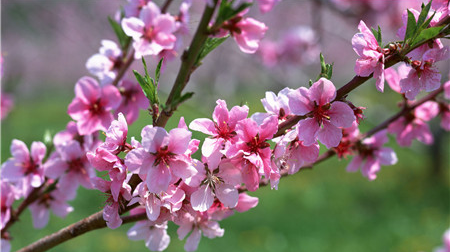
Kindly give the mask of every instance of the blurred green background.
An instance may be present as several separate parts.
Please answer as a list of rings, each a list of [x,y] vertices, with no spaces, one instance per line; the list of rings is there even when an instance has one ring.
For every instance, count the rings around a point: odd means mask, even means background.
[[[395,149],[399,159],[398,165],[383,167],[375,181],[369,181],[359,173],[346,173],[345,168],[349,160],[329,159],[311,170],[307,170],[281,180],[278,191],[265,187],[249,195],[260,197],[259,206],[245,213],[238,213],[219,223],[225,230],[224,237],[211,240],[203,236],[198,251],[331,251],[336,252],[383,251],[402,252],[431,251],[442,244],[442,235],[450,225],[449,135],[439,128],[440,119],[436,118],[430,123],[436,140],[434,146],[426,146],[415,141],[411,148],[399,148],[392,137],[389,145]],[[66,113],[67,107],[73,97],[73,87],[77,79],[87,74],[84,64],[87,58],[98,51],[101,39],[113,39],[114,35],[107,23],[106,16],[111,15],[126,1],[97,0],[93,1],[21,0],[2,0],[2,51],[5,61],[5,72],[1,90],[13,94],[15,104],[13,110],[1,124],[1,162],[10,157],[9,146],[13,138],[21,139],[29,146],[31,142],[41,140],[46,129],[54,133],[64,129],[70,118]],[[256,58],[241,53],[230,39],[207,59],[192,77],[187,89],[196,93],[193,98],[181,106],[169,123],[168,128],[174,127],[182,114],[188,124],[195,118],[210,117],[217,99],[225,99],[229,106],[248,104],[252,112],[263,111],[260,101],[266,90],[277,92],[285,86],[296,88],[317,76],[320,66],[291,66],[287,69],[264,69]],[[357,31],[358,18],[344,19],[325,7],[319,17],[324,17],[321,44],[327,62],[335,62],[333,81],[338,88],[352,78],[355,56],[350,43],[351,38]],[[102,209],[106,198],[100,191],[90,191],[80,188],[76,199],[69,203],[76,209],[63,220],[52,215],[48,226],[41,230],[33,230],[29,210],[25,211],[18,222],[11,229],[13,251]],[[104,229],[91,232],[56,247],[50,251],[148,251],[143,241],[130,241],[126,236],[130,223],[115,230]],[[373,82],[369,82],[350,94],[349,98],[355,105],[367,107],[365,120],[361,127],[363,133],[396,112],[399,96],[386,87],[385,94],[376,92]],[[285,0],[273,11],[260,19],[273,24],[266,35],[275,39],[290,20],[292,25],[307,24],[316,19],[317,1]],[[169,92],[179,61],[173,61],[161,75],[161,93]],[[152,119],[143,111],[139,120],[131,126],[129,136],[135,136],[139,141],[141,128]],[[168,229],[172,240],[167,251],[183,251],[184,241],[178,241],[175,225],[171,224]],[[385,29],[387,36],[394,37],[395,30]],[[445,61],[440,68],[448,73],[449,65]],[[199,16],[192,15],[191,25],[195,26]],[[194,132],[194,137],[201,139],[203,135]],[[151,69],[157,64],[147,60]],[[139,61],[132,69],[141,69]]]

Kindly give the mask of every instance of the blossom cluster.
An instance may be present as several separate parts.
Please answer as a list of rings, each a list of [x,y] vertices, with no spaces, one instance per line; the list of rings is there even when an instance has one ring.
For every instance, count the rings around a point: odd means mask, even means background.
[[[8,237],[3,231],[14,217],[12,205],[15,200],[37,198],[30,205],[34,228],[43,228],[48,222],[50,209],[58,216],[64,217],[74,209],[66,202],[75,198],[79,186],[100,191],[107,195],[103,215],[108,227],[114,229],[122,225],[125,212],[135,216],[144,216],[127,232],[131,240],[144,240],[149,250],[162,251],[171,243],[167,231],[169,221],[178,226],[177,233],[179,239],[186,239],[185,250],[195,251],[202,236],[210,238],[221,237],[224,233],[218,222],[237,212],[247,211],[258,204],[258,198],[248,195],[245,191],[255,191],[269,183],[272,188],[277,190],[281,176],[294,174],[318,161],[321,147],[341,157],[354,156],[347,169],[350,173],[360,169],[363,176],[373,181],[383,165],[393,165],[398,161],[395,152],[385,145],[389,140],[388,133],[395,134],[399,146],[409,146],[414,139],[430,145],[433,139],[427,122],[438,115],[442,116],[442,127],[450,131],[450,107],[445,99],[450,100],[450,81],[443,85],[445,100],[429,100],[414,107],[382,129],[367,137],[359,131],[364,109],[339,96],[335,85],[329,78],[321,77],[308,87],[284,88],[277,94],[269,91],[261,101],[266,111],[250,115],[247,105],[228,108],[226,101],[218,99],[211,118],[198,118],[187,124],[182,116],[177,127],[169,130],[155,124],[142,127],[140,139],[128,135],[128,128],[138,117],[140,110],[148,108],[151,104],[137,82],[123,79],[122,68],[132,60],[147,56],[164,57],[177,54],[182,45],[182,35],[188,34],[190,1],[184,1],[180,6],[178,15],[174,16],[147,0],[129,0],[118,23],[130,41],[129,50],[110,40],[103,40],[99,52],[87,60],[86,67],[97,79],[87,76],[80,78],[75,85],[75,96],[66,111],[72,119],[64,130],[56,134],[51,143],[33,142],[30,149],[21,140],[13,140],[11,147],[12,157],[1,165],[1,211],[2,249],[8,250]],[[364,77],[374,75],[377,89],[383,92],[385,79],[392,89],[402,94],[404,107],[408,108],[420,91],[430,92],[441,87],[440,74],[434,63],[450,58],[448,48],[437,39],[410,52],[398,70],[385,69],[385,63],[390,56],[398,52],[398,48],[384,48],[362,20],[358,27],[360,31],[352,39],[353,48],[360,58],[356,60],[355,73]],[[249,17],[246,9],[220,24],[210,24],[211,37],[232,36],[244,53],[255,53],[267,28],[265,24]],[[434,6],[436,13],[430,25],[436,24],[448,14],[443,6]],[[278,1],[259,0],[261,12],[268,12]],[[192,130],[207,135],[203,141],[192,138]],[[291,128],[283,126],[294,119],[298,119]],[[399,29],[400,36],[405,27]]]

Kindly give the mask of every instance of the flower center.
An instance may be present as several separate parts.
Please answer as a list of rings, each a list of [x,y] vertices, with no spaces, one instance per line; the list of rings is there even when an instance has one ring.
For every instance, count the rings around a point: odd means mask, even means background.
[[[315,107],[312,113],[314,118],[316,119],[319,125],[322,125],[323,121],[325,120],[329,121],[330,120],[330,116],[328,114],[331,105],[332,104],[328,103],[322,106],[318,106],[315,102]]]

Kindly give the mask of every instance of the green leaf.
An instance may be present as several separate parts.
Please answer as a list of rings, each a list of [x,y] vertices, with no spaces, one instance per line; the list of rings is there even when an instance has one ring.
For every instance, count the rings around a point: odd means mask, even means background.
[[[219,38],[208,37],[204,44],[203,45],[197,58],[195,62],[194,66],[198,66],[202,63],[201,62],[207,55],[221,44],[226,41],[226,39],[230,36],[227,36]]]
[[[161,59],[158,64],[155,71],[155,85],[158,86],[160,75],[162,65],[164,58],[161,58]]]
[[[122,49],[125,49],[130,42],[131,41],[131,37],[128,37],[124,32],[120,24],[118,23],[110,17],[108,17],[108,20],[116,35],[118,39],[120,45]]]
[[[376,30],[373,28],[371,28],[371,30],[374,36],[377,41],[379,46],[381,47],[382,45],[382,40],[381,29],[378,25],[378,30]]]
[[[324,57],[322,53],[320,53],[320,60],[321,68],[321,72],[317,78],[317,80],[316,81],[323,77],[329,79],[331,79],[332,75],[332,72],[333,64],[329,64],[325,63]]]
[[[411,11],[407,10],[408,16],[407,26],[404,40],[406,44],[407,39],[408,40],[413,36],[417,27],[416,22],[414,15]]]
[[[440,33],[444,26],[441,26],[437,27],[433,27],[425,29],[424,28],[412,42],[411,45],[413,47],[418,44],[423,42],[424,41],[431,39],[435,37]]]
[[[180,104],[191,98],[194,94],[194,92],[190,92],[186,93],[180,97],[176,99],[173,101],[171,106],[173,107],[177,107]]]
[[[425,6],[426,5],[422,4],[421,14],[420,12],[417,22],[417,26],[419,27],[423,24],[427,17],[431,6],[431,1],[429,1],[429,3]]]
[[[224,22],[233,18],[238,14],[244,10],[252,5],[252,3],[245,3],[245,2],[241,4],[235,8],[233,7],[234,1],[235,0],[231,1],[221,1],[216,21],[216,25],[217,24],[221,25]]]
[[[133,70],[133,72],[144,93],[144,94],[150,102],[151,105],[155,104],[159,104],[159,99],[157,93],[157,83],[149,76],[147,66],[144,57],[142,57],[142,62],[144,66],[145,76],[140,75],[136,70]],[[158,80],[159,78],[159,74],[160,70],[157,68],[156,72],[158,72]],[[159,63],[159,68],[161,67]],[[162,61],[161,59],[160,64]]]
[[[144,77],[135,70],[133,70],[133,72],[136,78],[142,89],[144,94],[151,103],[153,104],[155,99],[153,95],[154,91],[153,93],[152,85],[151,84],[147,82],[146,78]]]

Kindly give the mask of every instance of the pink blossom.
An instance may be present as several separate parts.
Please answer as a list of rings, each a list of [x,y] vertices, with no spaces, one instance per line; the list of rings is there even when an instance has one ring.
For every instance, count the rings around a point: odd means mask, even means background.
[[[232,19],[225,22],[222,27],[223,30],[220,31],[219,36],[221,35],[225,36],[227,34],[223,31],[229,31],[231,35],[234,39],[242,52],[251,54],[256,52],[259,46],[260,41],[264,36],[268,28],[265,24],[252,18],[243,18],[241,13],[236,17]]]
[[[69,213],[73,211],[73,207],[67,204],[68,199],[64,193],[57,188],[57,189],[49,193],[45,194],[39,199],[29,206],[33,219],[33,224],[34,228],[39,229],[44,228],[47,224],[49,220],[49,210],[51,209],[54,214],[62,218],[64,218]]]
[[[207,237],[211,239],[217,237],[222,237],[224,233],[224,230],[220,228],[218,222],[211,220],[206,212],[197,212],[190,209],[183,212],[185,213],[180,213],[174,221],[179,227],[177,230],[177,233],[180,240],[183,240],[189,233],[189,236],[186,240],[184,248],[187,251],[193,251],[197,250],[198,245],[200,241],[202,234]]]
[[[115,42],[110,40],[101,40],[102,47],[99,49],[99,53],[95,54],[88,59],[86,63],[86,67],[90,73],[96,76],[99,80],[102,85],[107,84],[111,84],[114,79],[116,78],[118,67],[121,63],[122,59],[121,58],[122,54],[121,50]]]
[[[68,108],[68,113],[77,123],[78,132],[82,135],[91,134],[99,130],[106,130],[113,119],[111,112],[111,110],[115,109],[120,105],[121,98],[120,94],[116,87],[110,85],[106,85],[101,88],[95,79],[88,77],[83,77],[76,83],[75,90],[76,97],[73,99]]]
[[[75,140],[79,142],[85,152],[95,150],[100,143],[99,139],[98,141],[98,136],[89,134],[90,135],[80,135],[78,131],[77,125],[74,121],[70,121],[67,125],[65,130],[56,133],[53,139],[53,144],[57,147],[63,145],[72,140]]]
[[[114,184],[110,181],[106,181],[100,178],[96,177],[92,179],[95,188],[107,194],[108,196],[105,207],[103,213],[103,217],[106,222],[108,227],[112,229],[119,227],[122,223],[119,213],[120,208],[122,200],[131,201],[131,187],[127,184],[128,180],[124,181],[120,186],[118,192],[114,193],[113,191]]]
[[[366,77],[373,73],[373,76],[376,80],[376,86],[379,92],[383,92],[384,88],[384,54],[382,49],[371,31],[362,20],[361,20],[358,26],[360,33],[355,34],[352,39],[353,50],[361,57],[356,61],[355,70],[356,74],[360,76]]]
[[[190,186],[194,186],[199,188],[191,194],[190,201],[193,209],[202,212],[207,211],[213,204],[215,196],[225,207],[233,208],[236,207],[238,200],[238,190],[234,187],[241,183],[241,175],[239,170],[234,165],[229,162],[222,162],[218,167],[218,169],[209,169],[208,166],[199,165],[196,167],[198,171],[197,176],[202,176],[200,185],[189,184]]]
[[[134,226],[129,229],[127,233],[129,239],[134,240],[145,240],[146,247],[152,251],[161,251],[165,250],[168,246],[170,242],[170,237],[167,233],[167,229],[168,227],[167,222],[161,223],[163,224],[158,224],[152,221],[144,220],[146,221],[141,221],[137,222]]]
[[[1,186],[0,195],[1,214],[0,217],[0,230],[2,230],[9,221],[11,216],[11,208],[13,203],[16,198],[16,194],[13,185],[6,181],[2,179],[0,182],[0,188]]]
[[[245,193],[240,193],[238,203],[235,209],[239,212],[245,212],[257,206],[259,201],[257,197],[252,197]]]
[[[274,6],[276,4],[282,0],[257,0],[257,1],[259,4],[259,8],[262,13],[266,13],[270,11]]]
[[[25,195],[29,193],[31,189],[40,187],[44,182],[44,171],[42,163],[46,153],[46,146],[41,142],[34,142],[33,141],[30,152],[24,142],[14,139],[11,145],[10,150],[13,157],[9,159],[2,165],[1,176],[3,180],[14,183],[19,182],[23,183],[23,192]]]
[[[172,180],[176,180],[179,178],[186,179],[194,175],[196,170],[190,166],[191,161],[189,156],[184,155],[188,150],[192,133],[182,128],[176,128],[167,133],[165,129],[160,127],[155,127],[148,125],[142,129],[141,135],[142,137],[142,148],[138,148],[134,149],[126,155],[125,163],[130,171],[142,175],[146,174],[146,181],[149,192],[157,194],[168,189],[168,187]]]
[[[392,68],[389,68],[385,70],[385,77],[386,81],[392,90],[393,90],[398,93],[402,93],[400,85],[400,81],[405,78],[407,78],[410,68],[404,63],[400,63],[396,72],[396,70]]]
[[[450,229],[447,229],[443,235],[442,239],[443,241],[443,246],[441,247],[439,247],[433,250],[433,252],[450,252]]]
[[[118,154],[123,151],[129,151],[133,147],[126,142],[127,138],[128,128],[127,123],[122,113],[118,113],[118,120],[113,121],[105,134],[106,135],[105,142],[100,145],[94,152],[88,152],[86,155],[90,163],[96,168],[100,171],[111,170],[115,164],[115,163],[119,161]]]
[[[400,80],[401,93],[405,93],[406,98],[411,100],[415,98],[418,93],[423,90],[429,92],[435,90],[439,88],[441,84],[441,75],[439,71],[435,65],[435,63],[439,61],[446,60],[450,57],[449,49],[447,46],[442,48],[434,48],[427,51],[423,54],[422,61],[413,61],[412,66],[406,78]]]
[[[273,92],[267,91],[265,98],[261,99],[261,101],[267,113],[256,113],[252,115],[252,118],[258,121],[262,122],[266,117],[274,115],[277,116],[280,121],[282,121],[292,114],[290,110],[289,105],[288,93],[292,92],[293,90],[289,88],[283,88],[277,95]]]
[[[389,125],[388,128],[389,133],[398,135],[396,136],[397,142],[400,146],[410,146],[413,139],[416,139],[423,143],[428,144],[433,144],[433,137],[428,125],[426,122],[430,120],[436,116],[439,112],[439,106],[436,102],[432,101],[428,101],[418,107],[412,112],[400,118]]]
[[[442,124],[440,124],[442,128],[448,131],[450,131],[450,104],[448,103],[443,102],[441,103],[440,104],[440,105],[441,123]]]
[[[387,132],[388,131],[384,130],[377,133],[373,136],[362,141],[362,142],[358,149],[359,155],[355,156],[352,161],[348,164],[347,169],[348,172],[356,172],[361,166],[361,173],[370,180],[374,180],[382,165],[392,165],[396,164],[398,160],[396,154],[391,148],[381,147],[388,141]]]
[[[342,137],[342,128],[350,127],[356,119],[353,110],[346,103],[338,101],[331,102],[336,98],[336,89],[332,82],[324,78],[321,78],[311,86],[309,90],[303,87],[289,93],[289,103],[292,113],[298,115],[306,116],[307,118],[299,122],[297,127],[299,140],[304,142],[302,143],[307,146],[315,143],[318,139],[328,148],[337,147]]]
[[[76,195],[76,191],[80,183],[84,187],[89,189],[92,188],[91,178],[95,176],[95,173],[92,167],[89,163],[86,157],[86,153],[82,149],[78,141],[72,140],[57,148],[57,155],[52,156],[45,164],[45,175],[50,178],[55,179],[59,179],[60,190],[67,195],[68,199],[73,199]]]
[[[206,157],[208,162],[208,167],[217,167],[223,155],[222,152],[226,152],[231,145],[236,142],[236,131],[235,133],[236,124],[241,120],[247,117],[248,113],[248,106],[234,106],[229,112],[228,110],[226,102],[220,99],[216,101],[217,105],[214,110],[213,115],[213,121],[209,119],[205,118],[196,119],[190,123],[189,128],[193,130],[202,132],[212,137],[205,139],[202,148],[202,155]]]
[[[128,0],[128,4],[124,5],[125,18],[126,17],[139,17],[139,14],[142,8],[150,2],[152,0]]]
[[[173,48],[175,44],[176,38],[174,34],[176,27],[175,22],[175,18],[169,14],[162,14],[158,6],[152,2],[148,2],[141,10],[138,18],[134,17],[124,18],[121,23],[124,31],[127,35],[133,38],[133,46],[135,50],[135,58],[139,60],[142,56],[151,55],[158,55],[161,51],[165,49],[169,50]]]
[[[173,185],[169,185],[167,191],[157,194],[149,192],[146,183],[140,183],[136,188],[133,194],[133,199],[129,202],[129,206],[135,203],[139,203],[145,207],[146,212],[148,219],[152,221],[156,221],[160,216],[161,211],[161,207],[168,209],[171,214],[181,209],[183,200],[185,199],[185,192],[177,186]]]
[[[259,125],[251,119],[244,119],[238,122],[236,126],[237,135],[239,140],[227,150],[226,156],[231,159],[235,165],[239,166],[242,171],[242,178],[247,187],[250,191],[254,191],[258,189],[259,185],[260,176],[264,174],[266,178],[270,178],[273,173],[280,174],[276,166],[272,166],[271,159],[271,153],[270,144],[265,141],[271,139],[278,129],[278,120],[276,116],[272,116],[267,118]],[[272,178],[276,180],[276,176]]]
[[[353,154],[355,146],[359,140],[360,131],[359,130],[357,121],[355,121],[350,127],[342,129],[342,132],[343,136],[338,146],[334,148],[334,150],[340,159],[341,158],[342,158]]]
[[[139,115],[140,109],[147,109],[149,106],[149,101],[145,96],[139,84],[131,81],[124,80],[118,83],[118,88],[120,93],[122,97],[122,101],[117,109],[115,113],[116,117],[119,113],[123,113],[126,117],[127,121],[131,124],[136,121]]]
[[[297,130],[292,130],[287,133],[278,141],[276,146],[274,150],[274,156],[275,164],[281,169],[288,169],[288,174],[293,174],[298,172],[300,168],[307,164],[313,163],[317,160],[319,153],[319,144],[315,143],[308,146],[305,146],[301,140],[300,142],[296,134],[298,134]]]
[[[0,120],[1,120],[5,119],[7,115],[8,115],[12,108],[14,103],[12,96],[8,94],[1,92],[0,97]]]
[[[445,98],[450,100],[450,80],[449,80],[443,84],[444,88],[444,96]]]
[[[318,45],[318,36],[312,28],[308,26],[297,26],[288,30],[283,36],[279,46],[279,61],[288,65],[295,64],[310,64],[317,61],[317,56],[320,52],[320,49]]]

